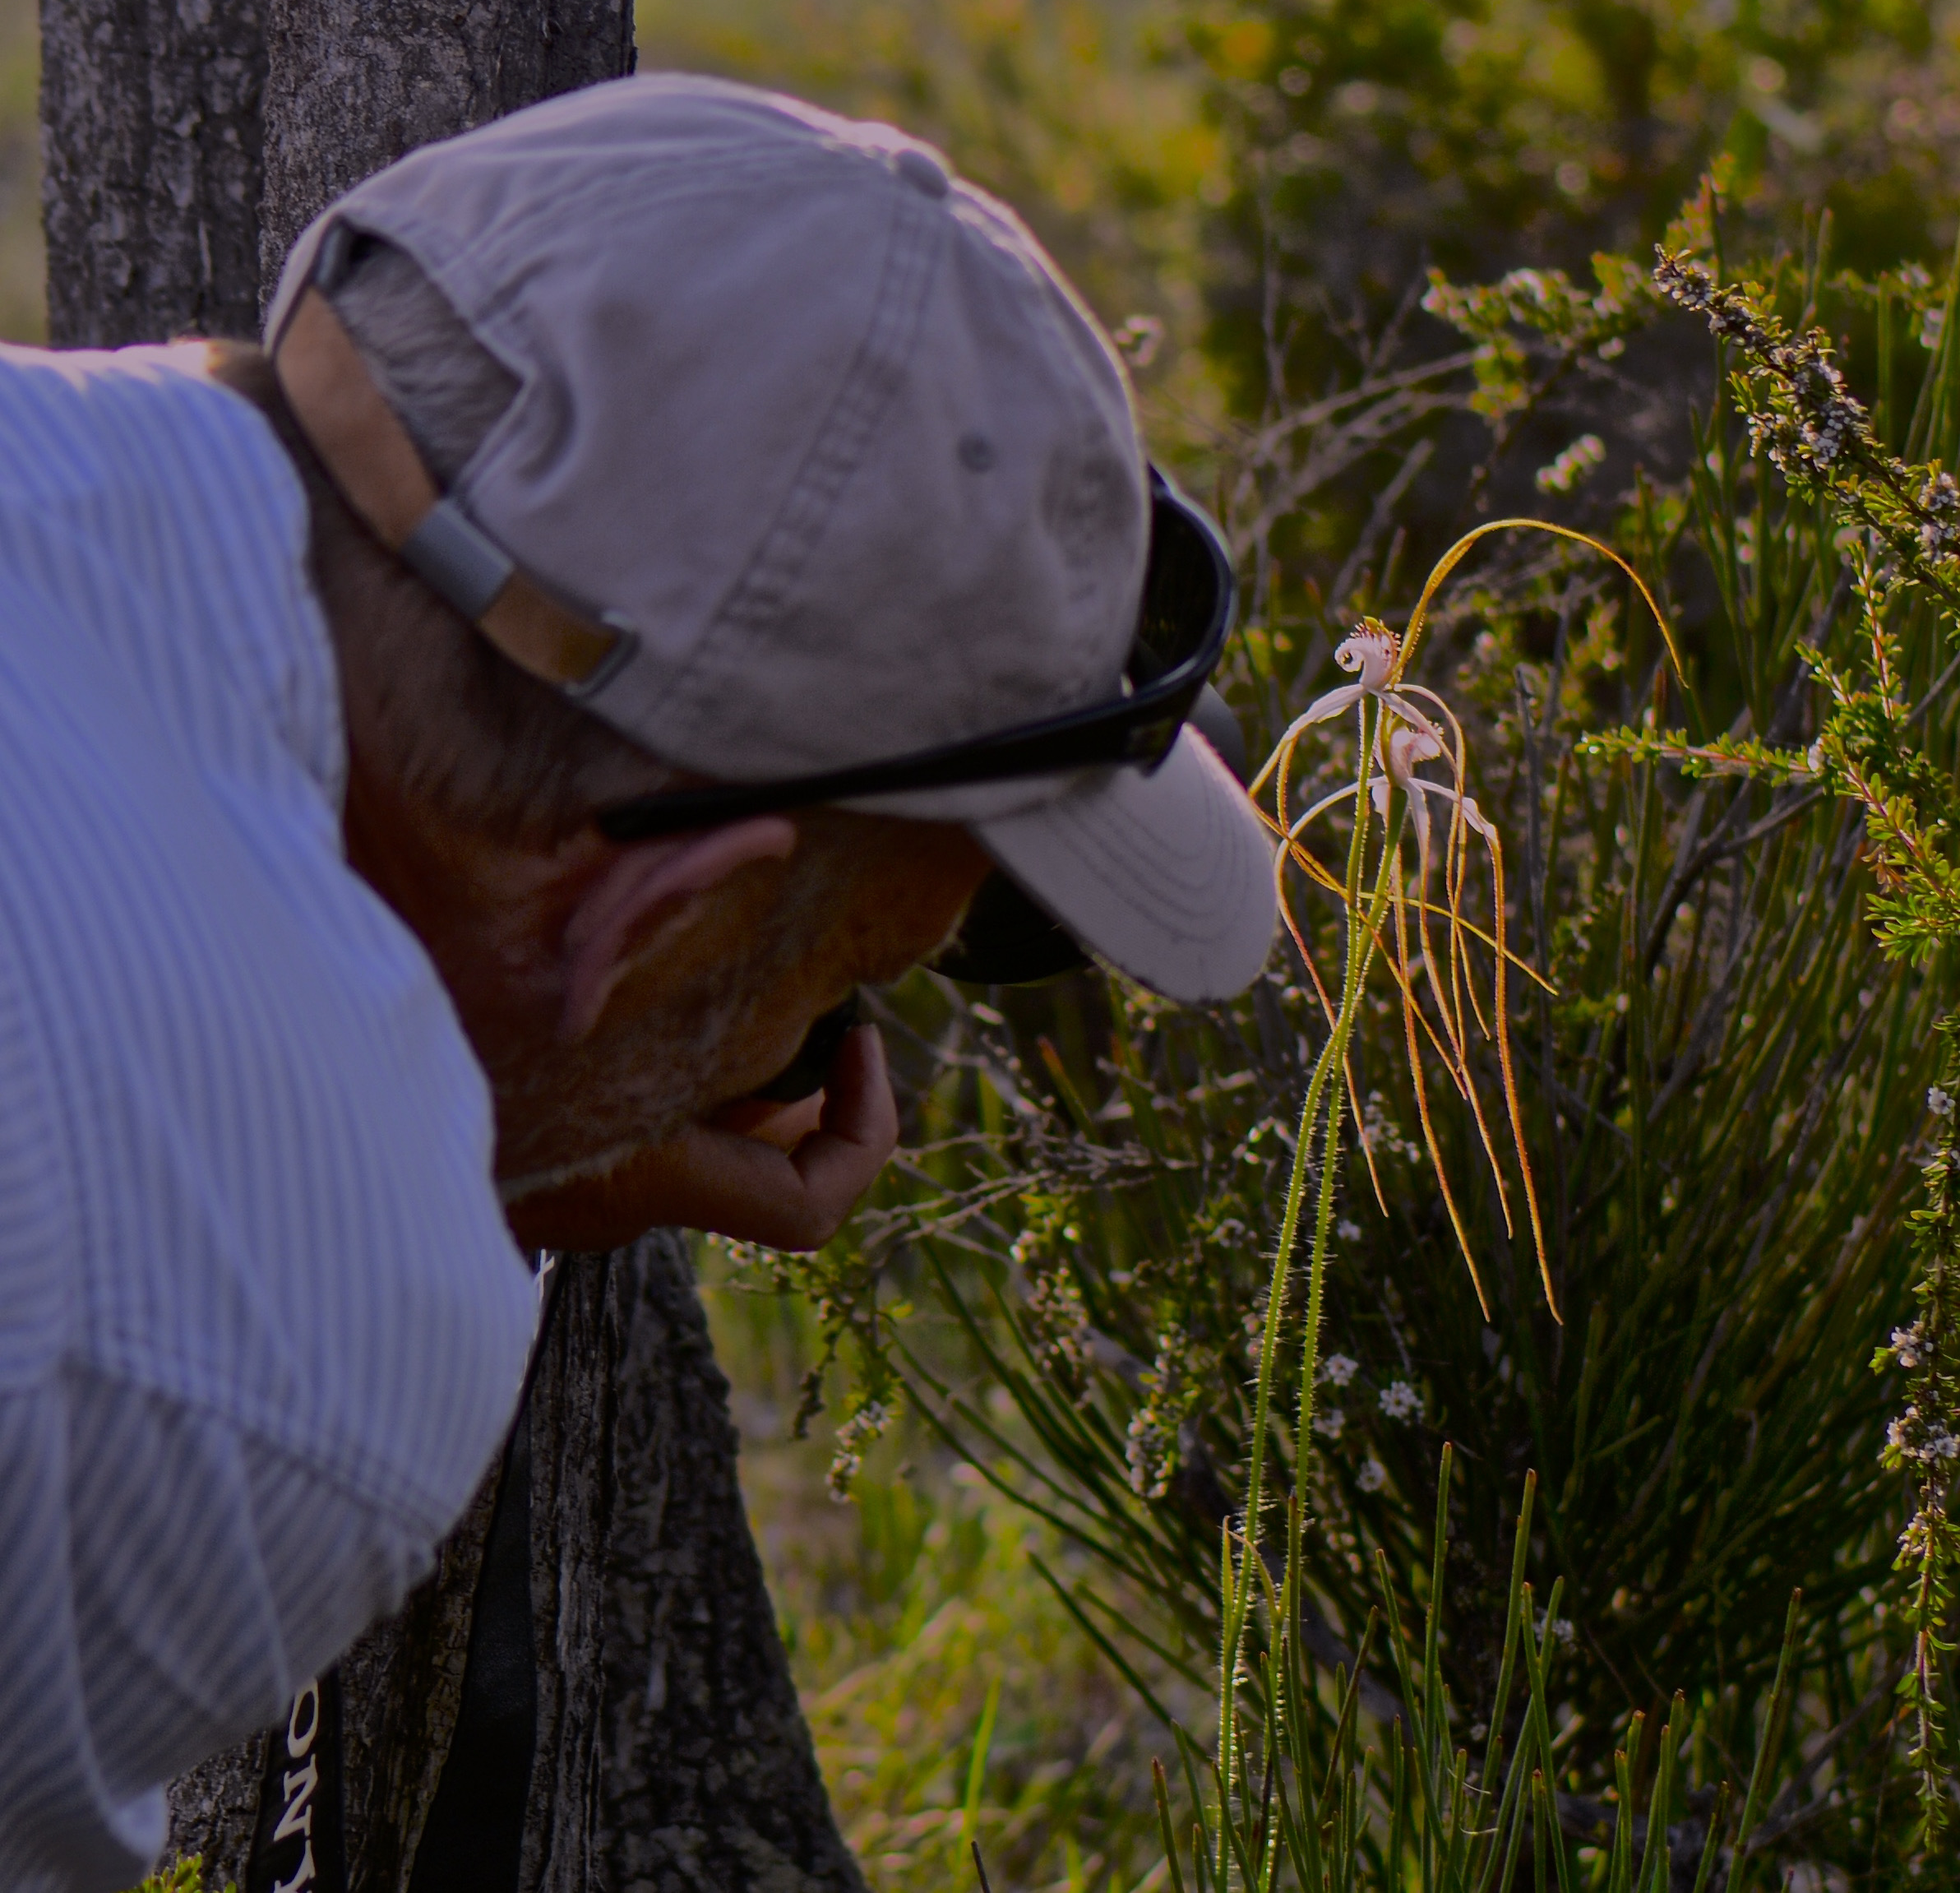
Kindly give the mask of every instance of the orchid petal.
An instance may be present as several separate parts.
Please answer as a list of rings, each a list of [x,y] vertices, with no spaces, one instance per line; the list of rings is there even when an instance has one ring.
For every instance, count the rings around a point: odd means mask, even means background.
[[[1338,716],[1360,700],[1366,692],[1365,683],[1340,686],[1320,697],[1289,727],[1288,738],[1309,726]]]
[[[1384,690],[1378,693],[1381,701],[1403,723],[1431,735],[1440,746],[1445,741],[1443,733],[1438,724],[1399,692]]]

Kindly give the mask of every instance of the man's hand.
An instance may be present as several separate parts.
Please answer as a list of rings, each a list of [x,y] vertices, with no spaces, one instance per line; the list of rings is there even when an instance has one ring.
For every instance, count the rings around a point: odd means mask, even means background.
[[[509,1207],[508,1220],[519,1242],[527,1247],[589,1251],[617,1248],[659,1224],[693,1227],[786,1250],[813,1250],[834,1233],[895,1149],[899,1122],[877,1029],[862,1025],[848,1034],[818,1097],[769,1109],[748,1102],[732,1106],[606,1173],[524,1198]]]

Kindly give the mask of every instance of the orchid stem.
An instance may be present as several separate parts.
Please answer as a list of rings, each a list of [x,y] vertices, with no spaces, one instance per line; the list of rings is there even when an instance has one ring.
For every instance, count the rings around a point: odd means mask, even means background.
[[[1310,1266],[1302,1391],[1296,1448],[1296,1505],[1299,1505],[1311,1437],[1328,1241],[1332,1222],[1336,1164],[1345,1094],[1331,1079],[1343,1069],[1352,1027],[1392,885],[1392,869],[1407,812],[1407,800],[1391,789],[1392,831],[1387,832],[1366,914],[1361,913],[1371,819],[1375,725],[1382,715],[1365,699],[1359,707],[1361,729],[1354,820],[1343,891],[1347,935],[1341,1005],[1314,1068],[1301,1110],[1262,1331],[1241,1541],[1235,1569],[1227,1545],[1226,1616],[1222,1641],[1219,1747],[1220,1831],[1216,1870],[1218,1887],[1228,1887],[1230,1860],[1225,1831],[1239,1773],[1237,1687],[1256,1576],[1252,1561],[1260,1556],[1265,1456],[1287,1288],[1313,1147],[1318,1136],[1322,1158]]]

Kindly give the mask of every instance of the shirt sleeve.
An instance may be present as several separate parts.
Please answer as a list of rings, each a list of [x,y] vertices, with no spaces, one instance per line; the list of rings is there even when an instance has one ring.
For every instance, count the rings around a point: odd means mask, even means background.
[[[0,1887],[6,1893],[114,1893],[135,1881],[164,1837],[163,1782],[279,1713],[289,1693],[399,1599],[469,1498],[511,1420],[534,1318],[534,1290],[494,1190],[492,1099],[446,990],[414,935],[343,859],[336,794],[342,750],[331,638],[305,579],[303,497],[262,416],[152,354],[49,356],[0,349]]]
[[[331,1660],[371,1620],[395,1608],[433,1555],[426,1534],[352,1495],[286,1452],[170,1398],[72,1367],[35,1388],[0,1394],[0,1882],[16,1893],[114,1893],[138,1881],[164,1844],[165,1781],[210,1752],[275,1719],[298,1686]]]

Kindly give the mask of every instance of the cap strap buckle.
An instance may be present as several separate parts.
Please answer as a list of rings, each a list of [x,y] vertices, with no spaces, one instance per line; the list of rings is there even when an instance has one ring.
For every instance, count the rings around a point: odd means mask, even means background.
[[[515,664],[532,674],[576,696],[588,696],[603,685],[631,654],[636,642],[631,632],[593,622],[552,598],[437,487],[414,443],[379,390],[348,331],[317,285],[307,285],[275,346],[275,372],[295,419],[343,497],[378,538]]]

